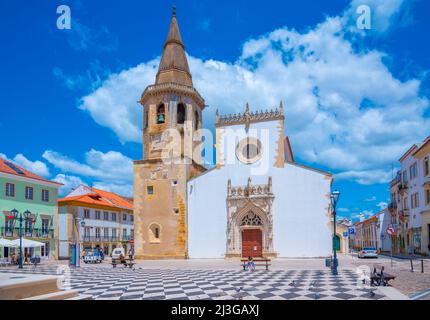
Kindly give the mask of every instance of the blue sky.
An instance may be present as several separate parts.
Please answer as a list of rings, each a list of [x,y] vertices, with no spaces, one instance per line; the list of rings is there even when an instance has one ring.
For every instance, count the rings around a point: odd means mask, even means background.
[[[335,188],[341,190],[340,214],[355,217],[359,212],[374,213],[389,200],[388,182],[400,156],[411,144],[422,141],[429,134],[430,60],[428,40],[430,3],[422,0],[316,1],[305,0],[253,2],[249,1],[126,1],[39,1],[24,4],[14,1],[0,1],[0,37],[2,41],[0,84],[1,117],[0,128],[3,135],[0,146],[0,154],[43,176],[65,183],[64,192],[82,182],[128,195],[132,189],[132,159],[141,159],[142,150],[140,141],[141,109],[136,102],[145,86],[152,83],[171,17],[171,7],[175,3],[181,33],[185,44],[195,85],[210,106],[205,112],[204,124],[213,129],[215,108],[222,113],[242,112],[247,100],[254,110],[276,107],[283,99],[286,116],[286,132],[290,137],[297,161],[335,173]],[[372,29],[363,31],[357,29],[355,8],[365,3],[372,9]],[[56,28],[57,6],[67,4],[71,7],[72,30],[60,30]]]

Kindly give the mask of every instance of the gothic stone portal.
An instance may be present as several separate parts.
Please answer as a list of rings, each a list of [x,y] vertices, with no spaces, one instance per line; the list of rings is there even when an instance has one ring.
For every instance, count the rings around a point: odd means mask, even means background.
[[[250,256],[257,257],[276,257],[273,247],[273,224],[272,205],[274,200],[274,196],[272,192],[272,181],[270,176],[267,185],[252,185],[250,177],[246,186],[239,186],[235,187],[231,186],[231,180],[228,180],[227,193],[227,241],[226,258],[239,257],[246,257]]]

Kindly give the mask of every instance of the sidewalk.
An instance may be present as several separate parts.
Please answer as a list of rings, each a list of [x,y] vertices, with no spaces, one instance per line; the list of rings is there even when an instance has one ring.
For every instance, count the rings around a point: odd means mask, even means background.
[[[415,260],[419,260],[423,259],[426,260],[430,260],[430,256],[425,256],[414,254],[409,255],[399,254],[393,254],[392,257],[395,258],[400,259],[404,259],[411,260],[409,259]],[[388,253],[380,253],[380,255],[390,258],[392,256]]]

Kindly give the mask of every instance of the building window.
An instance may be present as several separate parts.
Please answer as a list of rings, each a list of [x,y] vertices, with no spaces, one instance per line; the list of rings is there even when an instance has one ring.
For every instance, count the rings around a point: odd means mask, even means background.
[[[5,188],[5,195],[8,197],[15,197],[15,185],[11,183],[6,183]]]
[[[195,111],[195,115],[194,116],[195,120],[194,125],[194,129],[197,130],[199,126],[199,115],[198,111]]]
[[[105,221],[109,220],[109,212],[105,211],[104,211],[103,215],[104,213],[104,220],[107,220]]]
[[[133,222],[134,222],[134,216],[132,215],[130,215],[130,221]]]
[[[118,238],[117,229],[116,228],[112,228],[112,239],[116,239],[115,240]]]
[[[419,200],[418,193],[415,193],[411,195],[411,209],[418,208],[419,206]]]
[[[100,220],[101,218],[101,212],[99,211],[95,211],[95,219],[96,219]]]
[[[408,181],[407,175],[407,171],[405,169],[402,174],[402,178],[404,184],[405,183]]]
[[[125,213],[123,213],[122,217],[124,218],[121,220],[126,221],[127,221],[127,214]]]
[[[147,194],[149,195],[153,195],[154,193],[154,187],[152,186],[147,186]]]
[[[85,227],[84,230],[84,238],[87,238],[87,240],[90,236],[90,232],[91,234],[90,229],[90,227]]]
[[[49,202],[49,191],[45,189],[42,189],[42,201],[45,202]]]
[[[106,241],[109,237],[109,229],[108,228],[104,228],[104,240]]]
[[[410,173],[410,180],[415,179],[417,176],[417,164],[416,162],[412,165],[411,165],[409,169]]]
[[[90,210],[88,209],[84,209],[84,217],[85,219],[89,219],[90,217]]]
[[[42,219],[42,232],[43,236],[47,236],[49,232],[49,224],[50,220],[48,219]]]
[[[25,199],[32,200],[33,200],[33,188],[31,187],[26,186],[25,189]]]
[[[95,235],[97,239],[100,239],[100,233],[101,235],[100,228],[96,227],[98,228],[95,228]]]
[[[127,239],[127,229],[123,229],[123,236],[122,234],[123,240],[125,240]]]
[[[157,108],[157,124],[161,124],[165,123],[165,106],[162,102]]]
[[[242,139],[238,144],[236,148],[236,155],[237,157],[242,163],[249,164],[255,163],[257,161],[262,157],[262,146],[261,141],[253,137],[249,137]]]
[[[111,220],[113,221],[117,221],[117,216],[115,212],[112,212],[111,215]]]
[[[407,198],[404,198],[403,201],[403,209],[406,210],[408,209],[408,203]]]
[[[149,228],[149,241],[153,243],[156,242],[160,242],[160,227],[159,225],[154,223],[155,224],[151,224]]]
[[[177,106],[177,124],[184,124],[186,117],[186,109],[184,104],[183,103],[179,103]]]
[[[31,217],[30,219],[26,219],[25,222],[25,232],[26,236],[31,236],[33,224],[33,220]]]
[[[430,203],[430,189],[426,189],[425,191],[426,197],[426,205],[429,205]]]
[[[424,173],[424,176],[428,176],[430,173],[430,164],[429,157],[425,157],[423,163],[424,169],[423,167],[424,171],[423,169]]]

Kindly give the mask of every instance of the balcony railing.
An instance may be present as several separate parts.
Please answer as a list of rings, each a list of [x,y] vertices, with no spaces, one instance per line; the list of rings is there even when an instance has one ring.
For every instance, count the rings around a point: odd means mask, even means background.
[[[120,239],[116,236],[85,236],[85,234],[82,238],[83,241],[86,242],[118,242]]]
[[[29,230],[24,229],[26,228],[22,228],[22,237],[29,238],[47,239],[51,239],[54,238],[54,230],[52,229],[36,228]],[[17,227],[11,228],[5,227],[1,227],[0,230],[0,236],[3,237],[18,238],[20,235],[19,228]]]
[[[400,192],[404,192],[408,190],[408,184],[407,182],[403,182],[399,184],[398,188]]]

